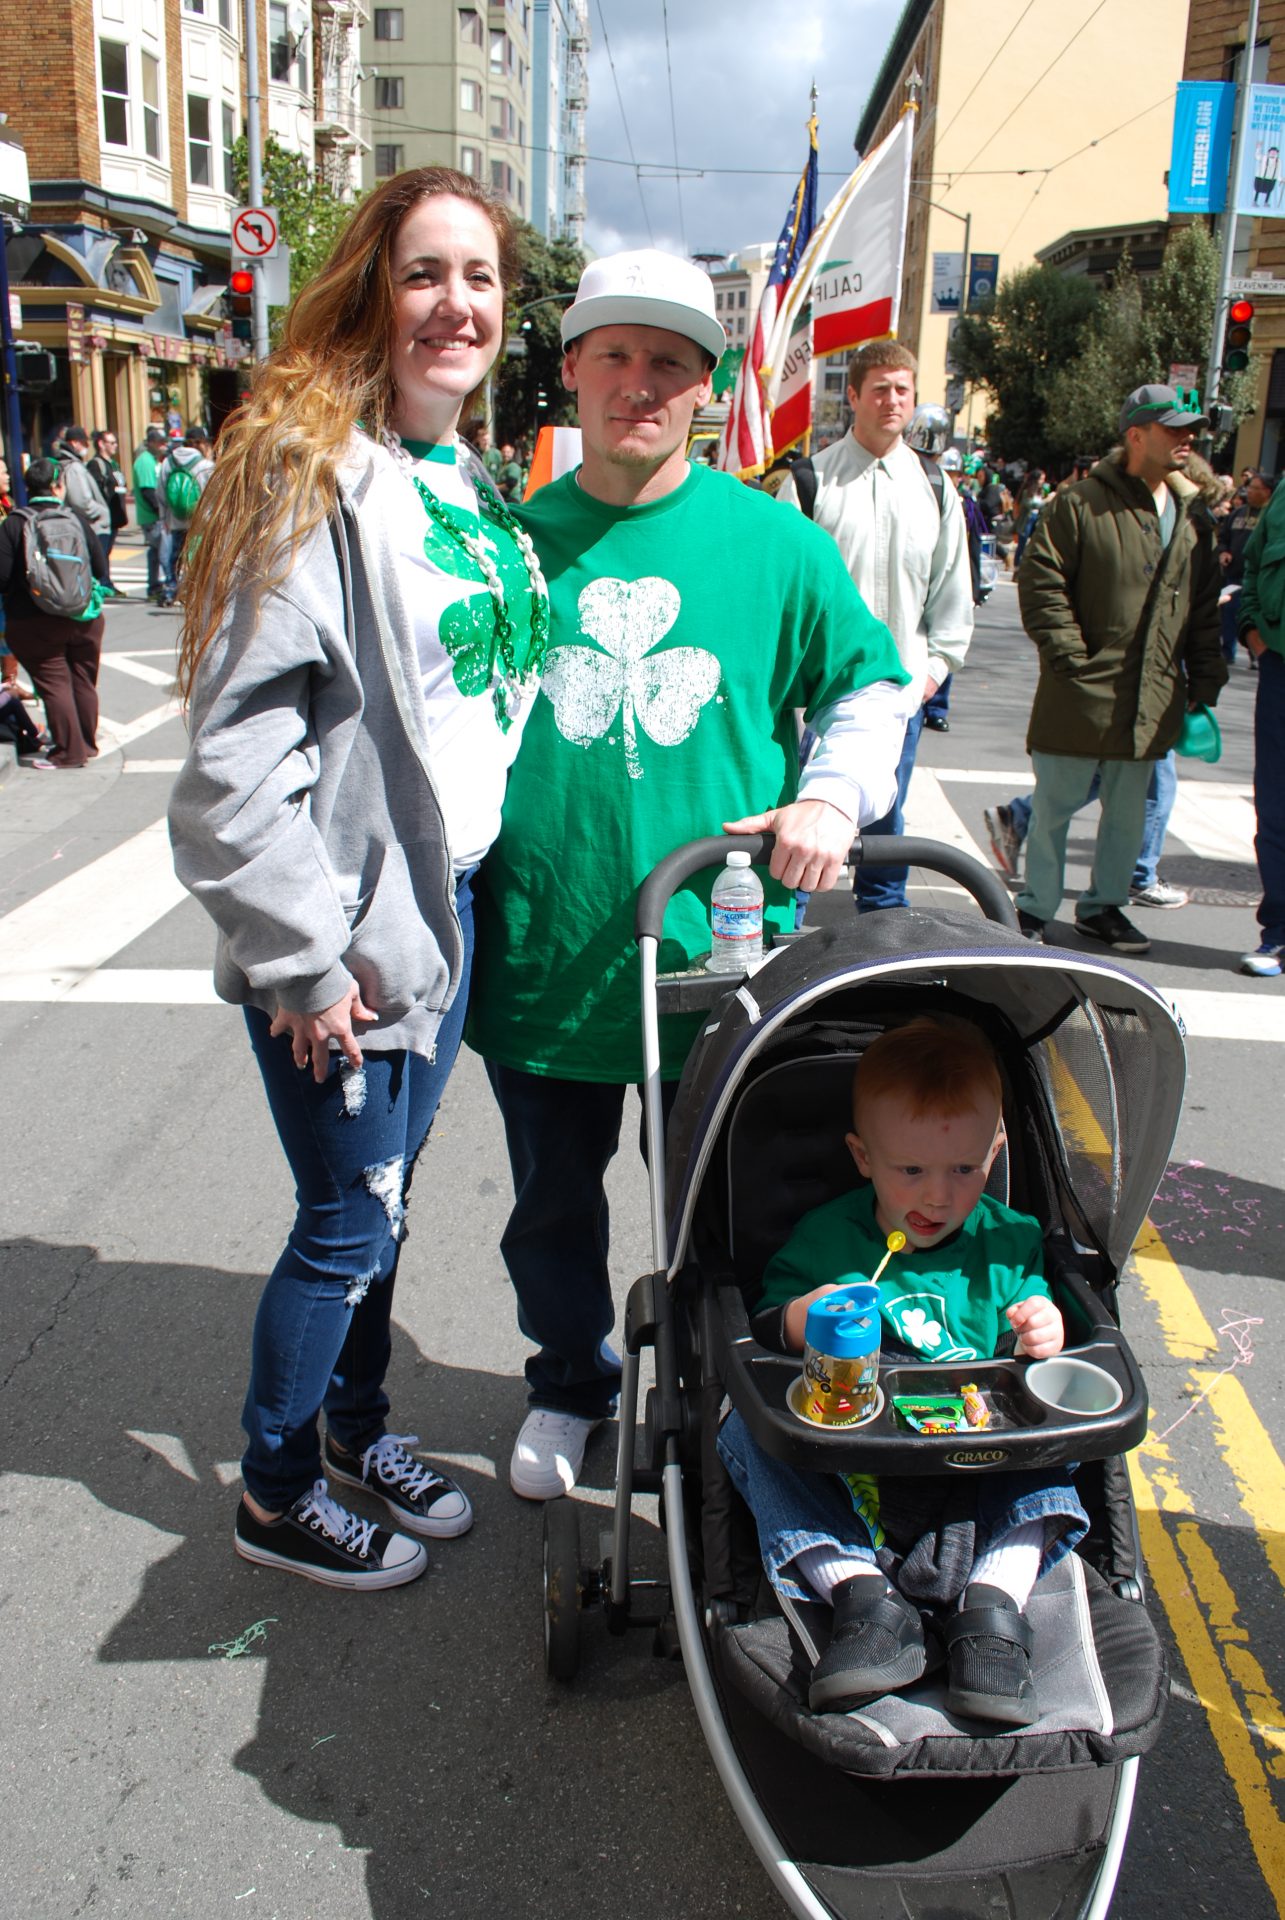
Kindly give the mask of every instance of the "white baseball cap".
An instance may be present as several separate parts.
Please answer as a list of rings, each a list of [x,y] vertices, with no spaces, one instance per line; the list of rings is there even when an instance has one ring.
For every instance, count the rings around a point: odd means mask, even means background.
[[[673,331],[695,342],[717,361],[727,346],[725,330],[716,315],[713,285],[708,275],[696,265],[658,250],[644,249],[602,257],[584,268],[574,300],[562,315],[561,336],[564,347],[593,328],[614,324],[646,325]]]

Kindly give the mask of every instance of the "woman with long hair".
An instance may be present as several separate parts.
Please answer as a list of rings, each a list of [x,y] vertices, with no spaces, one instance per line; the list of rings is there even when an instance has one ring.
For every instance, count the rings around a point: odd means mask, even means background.
[[[242,1557],[340,1587],[379,1590],[417,1577],[427,1560],[417,1536],[457,1536],[472,1523],[466,1495],[411,1454],[417,1437],[386,1430],[392,1294],[412,1172],[460,1044],[472,953],[471,876],[498,829],[502,796],[548,642],[547,594],[532,547],[457,434],[504,340],[504,288],[516,269],[510,219],[467,177],[442,168],[400,174],[360,204],[327,263],[289,310],[282,344],[257,373],[251,397],[227,425],[188,539],[179,684],[190,702],[191,745],[169,812],[177,872],[217,922],[216,989],[243,1010],[273,1119],[297,1186],[298,1216],[259,1303],[243,1422],[248,1438],[233,1544]],[[379,1498],[405,1534],[350,1515],[327,1490],[327,1476]]]

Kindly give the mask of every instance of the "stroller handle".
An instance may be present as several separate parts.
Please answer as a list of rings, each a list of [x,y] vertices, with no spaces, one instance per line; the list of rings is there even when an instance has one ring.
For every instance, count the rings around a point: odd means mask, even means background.
[[[868,867],[915,866],[936,872],[958,883],[971,895],[987,919],[1015,930],[1019,922],[1009,893],[989,868],[956,847],[917,837],[878,835],[865,839],[855,838],[849,854],[849,864]],[[728,851],[745,851],[756,864],[769,860],[776,841],[773,833],[715,835],[691,842],[674,850],[652,870],[640,887],[636,907],[635,936],[638,943],[648,936],[661,941],[665,909],[672,895],[689,877],[707,867],[723,865]]]

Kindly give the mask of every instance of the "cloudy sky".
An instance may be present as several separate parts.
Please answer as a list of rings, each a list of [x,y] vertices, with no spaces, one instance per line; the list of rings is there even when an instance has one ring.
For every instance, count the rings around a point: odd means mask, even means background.
[[[664,0],[589,0],[591,42],[587,174],[587,241],[598,253],[651,244],[678,252],[729,251],[757,242],[775,242],[806,153],[810,85],[817,83],[822,207],[852,168],[855,129],[902,6],[902,0]],[[680,177],[674,178],[675,128]]]

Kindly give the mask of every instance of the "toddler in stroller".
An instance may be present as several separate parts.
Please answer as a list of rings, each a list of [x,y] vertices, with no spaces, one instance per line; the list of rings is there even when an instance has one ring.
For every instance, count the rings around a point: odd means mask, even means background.
[[[994,1474],[969,1483],[799,1471],[760,1449],[735,1411],[719,1434],[718,1453],[755,1518],[764,1566],[786,1612],[821,1601],[833,1609],[831,1640],[812,1671],[808,1701],[813,1712],[844,1711],[919,1680],[944,1641],[950,1710],[980,1720],[1025,1727],[1039,1716],[1030,1667],[1031,1634],[1023,1612],[1036,1581],[1083,1538],[1090,1522],[1064,1468]],[[801,1353],[808,1307],[845,1279],[873,1273],[890,1235],[903,1237],[904,1248],[879,1282],[884,1356],[894,1360],[982,1360],[1008,1350],[1041,1360],[1061,1352],[1066,1333],[1044,1277],[1040,1224],[986,1194],[986,1182],[1004,1140],[1001,1076],[994,1052],[981,1031],[965,1020],[922,1016],[887,1031],[866,1050],[853,1082],[853,1127],[845,1141],[865,1184],[807,1213],[766,1269],[752,1330],[762,1346]]]

